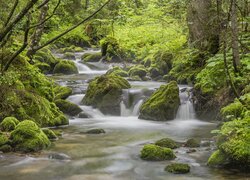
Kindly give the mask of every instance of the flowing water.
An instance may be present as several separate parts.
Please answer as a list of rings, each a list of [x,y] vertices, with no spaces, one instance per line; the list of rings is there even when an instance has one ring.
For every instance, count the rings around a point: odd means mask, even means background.
[[[121,116],[111,116],[103,115],[100,111],[89,106],[82,106],[81,101],[85,94],[89,79],[106,72],[109,66],[101,63],[93,63],[87,66],[79,62],[79,57],[84,53],[77,53],[75,62],[78,67],[80,75],[61,76],[53,77],[62,85],[72,87],[74,94],[68,98],[68,100],[79,105],[91,118],[83,119],[75,117],[71,119],[69,126],[61,127],[63,131],[63,137],[56,141],[50,149],[39,153],[23,155],[10,153],[10,154],[0,154],[0,180],[9,180],[59,180],[63,179],[68,180],[157,180],[165,179],[182,180],[191,179],[189,180],[211,179],[220,180],[237,179],[248,179],[247,175],[239,173],[235,171],[228,171],[220,169],[214,169],[206,167],[206,162],[214,147],[213,145],[208,147],[202,146],[192,153],[188,153],[189,149],[182,147],[175,150],[177,157],[174,161],[150,162],[141,160],[139,156],[141,150],[144,144],[151,143],[161,138],[168,137],[180,142],[184,142],[189,138],[198,138],[205,142],[212,141],[210,131],[216,128],[216,123],[203,121],[196,118],[192,103],[190,100],[191,95],[190,87],[180,86],[180,94],[181,104],[175,120],[163,122],[140,120],[138,119],[139,109],[144,99],[151,95],[157,87],[164,84],[159,82],[131,82],[132,88],[128,90],[123,90],[123,100],[121,103]],[[164,167],[172,162],[179,162],[188,163],[191,167],[191,173],[184,175],[174,175],[164,171]],[[103,128],[107,133],[98,135],[88,135],[83,132],[93,128]]]

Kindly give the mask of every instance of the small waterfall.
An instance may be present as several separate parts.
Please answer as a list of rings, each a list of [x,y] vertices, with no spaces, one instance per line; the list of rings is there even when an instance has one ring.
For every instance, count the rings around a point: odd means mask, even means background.
[[[140,108],[143,103],[143,99],[142,99],[138,101],[135,105],[133,109],[132,115],[134,116],[138,116],[139,114]]]
[[[131,110],[128,108],[126,106],[123,100],[120,104],[121,114],[122,117],[127,117],[131,115]]]
[[[181,104],[178,110],[177,114],[176,119],[182,120],[195,119],[195,114],[193,104],[191,98],[192,96],[190,92],[191,90],[191,88],[185,88],[180,90],[180,98]]]

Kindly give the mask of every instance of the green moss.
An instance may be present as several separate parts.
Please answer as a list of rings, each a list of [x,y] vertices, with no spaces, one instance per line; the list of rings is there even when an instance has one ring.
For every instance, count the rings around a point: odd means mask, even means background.
[[[167,166],[166,165],[165,171],[167,171],[174,174],[185,174],[190,172],[190,166],[187,164],[177,163],[173,163],[175,164],[171,164]]]
[[[83,54],[81,58],[83,62],[99,62],[101,60],[102,56],[102,54],[100,53],[86,53],[84,54]]]
[[[28,152],[39,151],[46,148],[50,146],[51,143],[47,137],[39,127],[32,121],[28,120],[24,120],[18,124],[15,130],[11,133],[11,138],[10,136],[12,146],[13,146],[16,151]]]
[[[141,78],[145,77],[147,73],[147,71],[144,66],[140,65],[141,66],[135,66],[130,69],[129,72],[128,72],[131,77],[134,76],[139,76]]]
[[[2,146],[8,143],[8,137],[4,134],[0,132],[0,146]]]
[[[159,121],[170,120],[174,119],[176,115],[180,103],[179,94],[179,90],[178,86],[176,82],[173,81],[166,85],[163,85],[154,93],[144,102],[140,109],[140,113],[139,117],[140,119],[153,120]]]
[[[16,125],[17,126],[19,122],[15,117],[7,117],[1,122],[0,127],[0,128],[2,131],[9,132],[15,129]]]
[[[114,67],[107,72],[106,74],[112,74],[117,75],[123,77],[128,77],[129,76],[127,72],[120,67],[118,66],[116,66]]]
[[[57,135],[51,130],[47,128],[43,128],[42,130],[46,136],[47,136],[49,140],[53,140],[57,139]]]
[[[72,52],[66,52],[63,57],[63,59],[67,59],[74,60],[76,59],[75,54]]]
[[[57,106],[62,112],[71,116],[75,116],[79,114],[81,111],[82,113],[82,109],[77,105],[65,100],[59,99],[60,100],[56,100],[55,103]]]
[[[69,61],[65,60],[61,60],[59,63],[58,62],[54,68],[53,73],[64,74],[77,74],[78,72],[78,70],[74,63],[74,62]]]
[[[91,81],[89,85],[85,96],[82,101],[84,105],[90,105],[98,108],[104,113],[118,115],[120,115],[120,106],[122,91],[122,89],[127,89],[131,87],[127,80],[123,79],[122,77],[111,74],[112,75],[103,75],[94,79],[95,80]]]
[[[200,147],[200,141],[196,139],[192,138],[190,140],[189,138],[185,144],[186,147],[195,148],[196,147]]]
[[[176,156],[174,155],[173,151],[169,148],[164,148],[156,145],[148,144],[150,145],[145,145],[141,151],[141,158],[144,160],[158,161],[169,160],[175,159]]]
[[[178,146],[175,141],[174,141],[171,139],[167,138],[163,138],[163,139],[156,141],[155,144],[156,145],[163,147],[170,148],[170,149],[174,149],[178,147]]]
[[[58,59],[54,57],[50,50],[47,48],[45,48],[37,52],[36,53],[34,57],[35,62],[36,61],[40,61],[39,62],[48,64],[51,68],[50,70],[52,70],[54,67],[59,61]]]
[[[68,87],[64,86],[58,86],[60,85],[56,86],[54,90],[55,94],[55,100],[60,99],[65,99],[69,97],[72,93],[72,89]]]
[[[226,154],[223,153],[219,150],[218,150],[214,152],[210,157],[207,164],[210,166],[221,166],[227,163],[228,163],[228,159],[226,155]]]
[[[34,66],[41,70],[41,72],[45,74],[49,74],[51,72],[51,68],[49,64],[41,62],[37,62],[37,64],[36,62]]]
[[[0,151],[4,153],[11,152],[13,149],[11,146],[6,144],[7,145],[0,146]]]

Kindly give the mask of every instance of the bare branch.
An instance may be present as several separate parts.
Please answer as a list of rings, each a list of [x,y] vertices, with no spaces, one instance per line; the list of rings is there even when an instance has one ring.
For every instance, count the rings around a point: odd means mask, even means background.
[[[4,26],[7,26],[13,15],[19,2],[19,0],[16,0],[10,12],[6,22],[5,22]]]
[[[8,24],[2,31],[0,34],[0,42],[3,41],[3,40],[6,36],[14,27],[29,11],[38,1],[39,0],[30,0],[17,16],[9,23]]]
[[[39,47],[38,47],[35,49],[33,50],[37,51],[47,46],[63,36],[70,32],[78,27],[82,24],[89,20],[95,16],[97,14],[111,1],[113,0],[107,0],[109,1],[105,1],[107,2],[102,5],[102,6],[89,16],[81,21],[77,24],[68,29],[57,36],[53,38],[44,44]]]
[[[42,8],[43,6],[47,4],[50,0],[46,0],[40,4],[37,8],[38,9]]]

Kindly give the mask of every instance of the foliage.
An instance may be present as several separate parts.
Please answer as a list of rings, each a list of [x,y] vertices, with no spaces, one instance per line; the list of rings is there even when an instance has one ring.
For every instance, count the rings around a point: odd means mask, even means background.
[[[0,127],[0,129],[3,131],[9,132],[15,129],[15,128],[19,123],[19,121],[14,117],[7,117],[1,122]]]
[[[189,173],[190,171],[190,166],[187,164],[177,163],[173,163],[175,164],[171,164],[167,166],[166,165],[165,171],[167,171],[174,174],[182,174]]]

